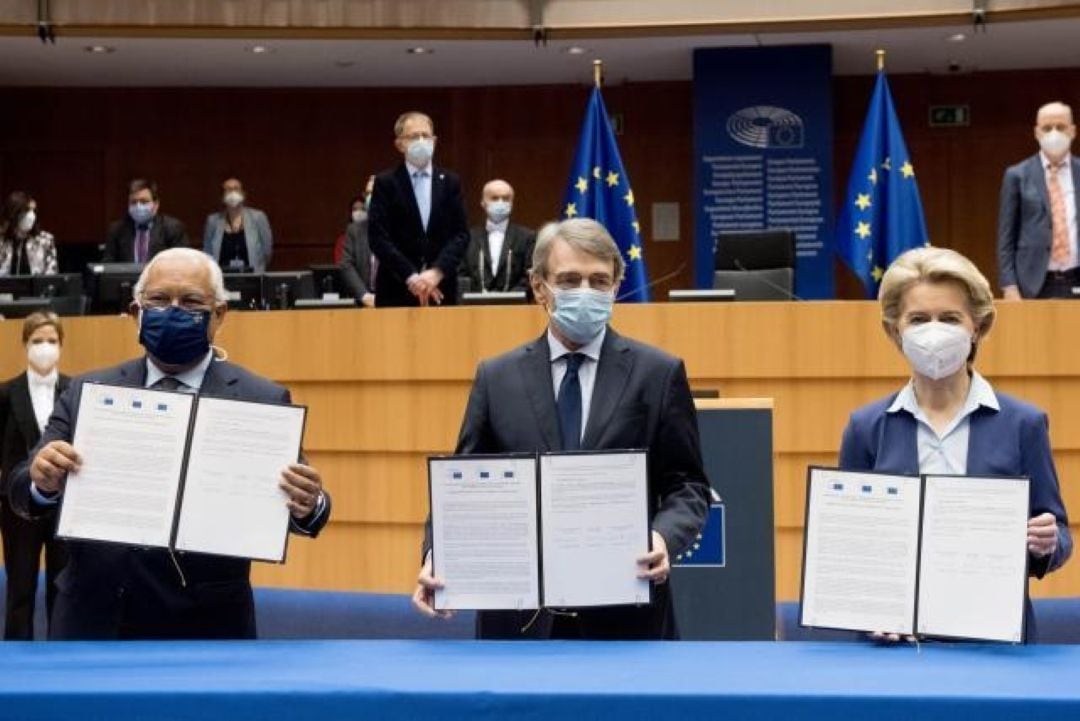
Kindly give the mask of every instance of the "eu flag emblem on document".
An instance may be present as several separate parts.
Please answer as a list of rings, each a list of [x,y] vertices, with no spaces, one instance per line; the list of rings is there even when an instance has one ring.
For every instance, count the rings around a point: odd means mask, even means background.
[[[884,70],[878,74],[866,119],[853,164],[836,229],[836,250],[862,283],[869,298],[876,297],[883,272],[897,256],[910,249],[929,245],[929,239],[914,170],[895,111]]]
[[[560,214],[562,219],[591,218],[605,226],[617,244],[626,263],[626,276],[619,290],[617,300],[632,302],[648,302],[650,298],[640,227],[636,214],[634,195],[629,178],[623,165],[616,141],[599,87],[594,87],[588,105]]]

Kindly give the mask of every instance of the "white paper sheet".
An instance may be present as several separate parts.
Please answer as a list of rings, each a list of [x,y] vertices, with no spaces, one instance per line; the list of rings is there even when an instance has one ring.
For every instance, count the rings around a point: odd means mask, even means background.
[[[1026,585],[1027,533],[1029,483],[1027,479],[936,476],[926,476],[919,588],[918,629],[919,634],[969,638],[1020,643],[1023,639],[1024,602]]]
[[[635,578],[639,570],[636,559],[649,551],[648,492],[647,461],[645,452],[615,452],[591,454],[541,455],[541,513],[544,605],[551,607],[580,607],[648,603],[650,598],[649,582]]]
[[[827,628],[911,634],[913,630],[920,503],[920,478],[848,472],[833,469],[813,468],[810,472],[805,538],[801,620],[803,625]]]
[[[197,407],[176,540],[176,549],[280,562],[284,560],[289,518],[286,494],[279,487],[282,469],[298,460],[302,439],[305,414],[303,406],[264,404],[217,398],[201,397]]]
[[[537,541],[536,458],[431,458],[429,465],[433,541],[432,556],[434,573],[445,581],[445,588],[436,592],[434,601],[436,609],[536,609],[539,604],[539,574]]]
[[[193,397],[187,394],[87,383],[82,386],[79,410],[72,444],[83,460],[80,472],[69,475],[62,503],[57,534],[62,537],[117,542],[146,546],[167,547],[170,540]]]

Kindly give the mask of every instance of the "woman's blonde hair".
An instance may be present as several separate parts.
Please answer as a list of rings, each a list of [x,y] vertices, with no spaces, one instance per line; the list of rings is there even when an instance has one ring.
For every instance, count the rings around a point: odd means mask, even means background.
[[[986,278],[971,261],[961,254],[948,248],[924,247],[907,251],[894,260],[882,278],[879,293],[883,325],[890,335],[895,334],[899,322],[903,297],[910,288],[920,283],[953,283],[965,291],[969,311],[975,324],[977,337],[983,337],[993,325],[996,314],[991,287]]]

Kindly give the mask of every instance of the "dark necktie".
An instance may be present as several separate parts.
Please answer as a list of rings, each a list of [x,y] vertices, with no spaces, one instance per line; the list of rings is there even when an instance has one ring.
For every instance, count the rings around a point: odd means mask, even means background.
[[[579,353],[571,353],[565,356],[567,365],[565,374],[560,384],[557,400],[557,405],[562,443],[562,450],[569,451],[581,449],[582,400],[581,387],[578,373],[585,356]]]
[[[164,376],[153,384],[153,389],[158,390],[171,391],[175,391],[181,388],[184,384],[176,378],[172,376]]]
[[[144,263],[148,262],[149,230],[149,226],[138,226],[137,231],[135,245],[134,261],[137,263]]]

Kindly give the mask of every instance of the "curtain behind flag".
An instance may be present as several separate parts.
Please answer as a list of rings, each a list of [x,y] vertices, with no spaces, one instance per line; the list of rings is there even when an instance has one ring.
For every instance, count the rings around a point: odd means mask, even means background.
[[[863,284],[869,297],[876,297],[881,277],[890,263],[904,251],[929,244],[927,231],[914,171],[895,111],[884,70],[879,71],[862,133],[853,164],[836,231],[836,250]]]
[[[561,216],[565,219],[580,217],[592,218],[605,226],[615,240],[626,262],[626,276],[619,290],[618,301],[649,302],[648,279],[632,189],[618,150],[615,138],[599,88],[594,86],[585,116],[575,157],[564,198]]]

